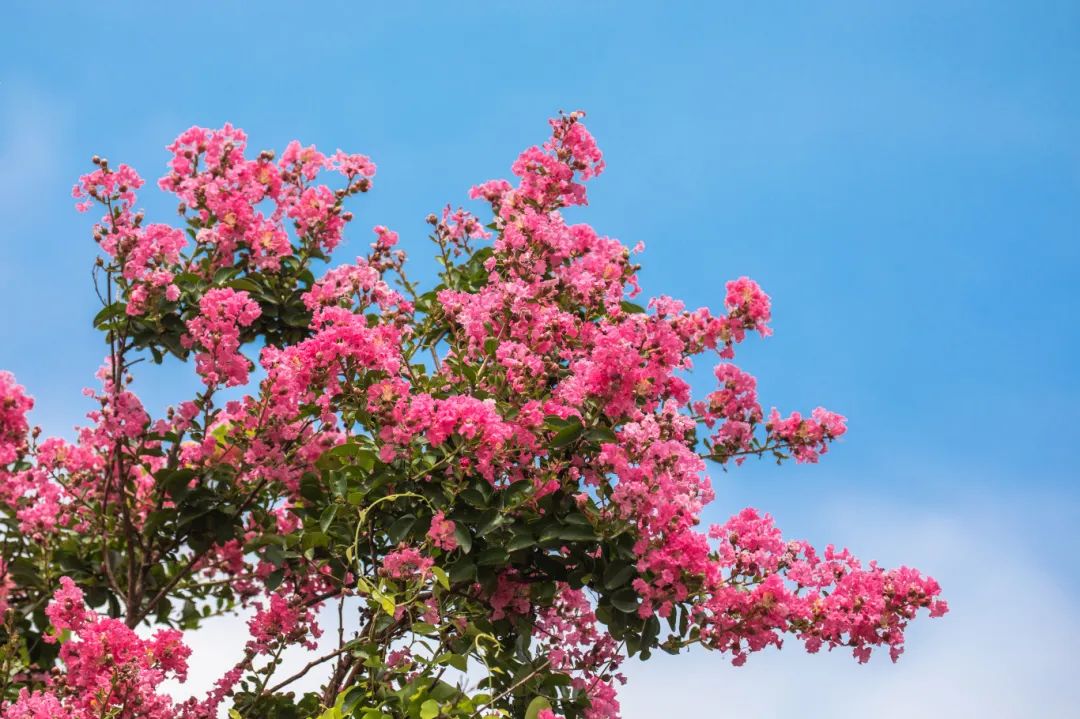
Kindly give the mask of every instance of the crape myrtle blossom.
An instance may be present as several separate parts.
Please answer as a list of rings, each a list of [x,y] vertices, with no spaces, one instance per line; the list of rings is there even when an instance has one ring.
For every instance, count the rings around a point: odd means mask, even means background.
[[[14,377],[10,372],[0,371],[0,468],[12,464],[25,452],[29,427],[26,416],[34,404],[33,399],[27,395],[24,388],[16,383]]]
[[[45,611],[54,633],[45,635],[45,641],[56,643],[63,634],[59,655],[65,667],[64,674],[44,690],[20,689],[17,698],[4,708],[4,717],[51,719],[58,717],[89,719],[105,716],[137,717],[141,719],[166,719],[176,714],[172,699],[158,692],[158,686],[167,678],[186,679],[190,649],[183,644],[181,632],[174,629],[160,629],[149,639],[142,638],[122,622],[87,610],[82,592],[69,577],[60,577],[59,587]]]
[[[196,370],[208,386],[222,384],[229,386],[245,385],[248,379],[249,360],[239,352],[241,330],[251,325],[262,314],[258,304],[251,300],[246,292],[227,288],[208,291],[199,301],[199,315],[187,323],[188,334],[181,340],[187,347],[198,347],[200,351],[196,355]]]
[[[457,548],[457,542],[455,538],[455,532],[456,526],[454,522],[446,518],[444,513],[440,510],[432,518],[430,527],[427,533],[427,536],[434,546],[447,551],[452,551]]]
[[[772,300],[747,276],[727,282],[718,313],[663,296],[642,300],[636,249],[564,217],[563,208],[587,206],[586,182],[605,171],[604,158],[578,112],[555,117],[548,140],[523,152],[509,167],[515,181],[488,180],[468,192],[482,210],[445,207],[427,218],[441,270],[430,287],[411,280],[396,231],[376,224],[369,252],[344,265],[330,260],[353,216],[344,203],[371,188],[375,166],[368,157],[291,142],[280,152],[249,153],[247,135],[236,127],[188,129],[170,145],[167,172],[156,185],[178,199],[178,223],[146,223],[136,204],[143,181],[132,168],[98,159],[73,190],[79,209],[104,212],[92,231],[102,253],[95,279],[104,305],[95,320],[109,347],[85,425],[72,441],[42,437],[27,421],[34,402],[9,373],[0,372],[0,643],[0,664],[10,681],[0,688],[0,719],[283,717],[430,719],[528,715],[546,719],[618,719],[623,661],[700,644],[742,665],[752,653],[793,639],[811,652],[842,647],[863,663],[880,647],[897,660],[911,619],[948,611],[936,581],[910,568],[885,569],[830,545],[822,551],[781,534],[769,515],[747,508],[715,527],[702,527],[702,513],[714,497],[709,461],[731,469],[756,456],[814,464],[846,431],[846,418],[820,407],[805,415],[762,410],[758,381],[733,360],[741,342],[771,335]],[[186,676],[185,634],[208,618],[247,608],[249,635],[209,692],[177,704],[158,689],[162,680]],[[138,362],[190,359],[201,390],[154,417],[134,392]],[[695,397],[687,376],[701,355],[714,366],[715,389]],[[292,676],[280,669],[286,652],[315,652],[328,638],[333,646]],[[317,674],[319,690],[296,695],[293,682]]]

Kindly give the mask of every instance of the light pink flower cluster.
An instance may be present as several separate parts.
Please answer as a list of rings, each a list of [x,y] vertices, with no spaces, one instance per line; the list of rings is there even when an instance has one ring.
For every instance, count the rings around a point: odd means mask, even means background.
[[[762,290],[758,284],[749,278],[744,276],[726,284],[725,304],[731,318],[740,322],[733,323],[731,328],[735,341],[742,341],[741,329],[756,329],[763,337],[772,334],[767,324],[771,317],[771,305],[770,298]]]
[[[301,644],[313,650],[317,647],[316,641],[322,632],[311,609],[304,606],[305,602],[302,596],[290,597],[280,592],[269,594],[267,603],[255,602],[256,614],[247,622],[251,638],[248,643],[248,649],[256,653],[267,654],[278,648],[294,644]]]
[[[180,270],[181,252],[187,244],[187,239],[181,230],[162,224],[142,225],[142,213],[135,213],[136,191],[145,183],[130,166],[122,165],[115,171],[109,168],[106,161],[94,158],[99,169],[81,177],[72,194],[83,201],[76,205],[80,211],[87,211],[93,202],[101,204],[107,213],[95,227],[94,236],[102,250],[114,261],[127,290],[126,313],[131,316],[143,316],[160,302],[177,302],[181,290],[174,284],[175,274]]]
[[[786,418],[782,418],[775,408],[771,411],[766,427],[771,437],[789,447],[798,462],[816,463],[820,455],[828,451],[828,443],[846,433],[846,418],[823,408],[819,407],[814,409],[810,418],[804,418],[796,411]]]
[[[428,531],[427,536],[432,542],[433,546],[448,551],[453,551],[457,546],[457,542],[455,536],[455,522],[446,518],[444,512],[440,510],[434,514]]]
[[[102,474],[108,453],[119,446],[126,446],[145,433],[149,418],[137,396],[115,385],[109,367],[105,366],[97,373],[103,384],[103,391],[84,390],[86,395],[97,401],[99,408],[86,414],[92,424],[79,430],[76,444],[56,438],[46,438],[36,448],[34,464],[8,472],[0,465],[0,502],[18,519],[20,531],[36,538],[42,538],[63,527],[85,531],[91,516],[90,508],[95,502],[107,500],[106,491],[109,487]],[[26,451],[26,420],[20,417],[33,403],[12,381],[7,388],[5,405],[18,411],[9,413],[0,422],[0,437],[7,426],[11,438],[0,442],[0,452],[14,458]],[[128,487],[140,504],[146,500],[153,485],[153,479],[149,472],[161,465],[163,460],[159,457],[147,457],[146,465],[127,465]],[[130,519],[135,524],[140,523],[144,504]],[[144,449],[154,453],[158,444],[148,440]],[[110,491],[117,493],[120,488],[113,484]]]
[[[35,401],[25,393],[24,388],[16,383],[14,376],[10,372],[0,371],[0,481],[2,481],[4,467],[13,463],[25,452],[29,427],[26,416],[33,407]]]
[[[521,181],[517,192],[525,199],[544,207],[587,204],[585,186],[576,181],[575,175],[579,173],[584,181],[600,174],[604,168],[602,157],[593,138],[580,121],[585,113],[575,112],[568,115],[551,120],[552,137],[542,148],[534,147],[525,150],[513,164],[512,171]]]
[[[187,244],[187,238],[180,230],[161,224],[153,224],[137,228],[131,236],[131,247],[114,256],[122,262],[122,275],[132,283],[126,313],[136,316],[145,314],[154,301],[176,302],[180,296],[180,290],[173,282],[175,275],[173,269],[179,264],[181,252]]]
[[[328,271],[303,297],[305,305],[316,314],[314,322],[320,324],[319,308],[329,306],[344,306],[358,312],[363,312],[374,307],[387,311],[404,303],[403,298],[384,281],[381,273],[364,258],[357,258],[356,264],[341,266]]]
[[[273,162],[273,153],[263,152],[254,160],[245,159],[247,136],[240,130],[227,125],[219,131],[193,127],[182,134],[168,149],[173,153],[169,172],[158,185],[180,197],[183,210],[192,210],[201,227],[196,238],[218,268],[245,265],[277,272],[283,259],[294,254],[294,248],[281,222],[286,218],[292,219],[301,246],[318,253],[332,250],[340,241],[342,229],[351,216],[341,210],[341,197],[368,189],[376,168],[363,155],[348,155],[339,151],[329,159],[312,146],[303,147],[296,140],[289,144],[278,163]],[[339,193],[322,184],[311,184],[323,169],[337,170],[347,178],[348,186]],[[270,213],[265,215],[259,208],[264,201],[269,203]]]
[[[441,220],[432,215],[428,216],[428,222],[435,225],[437,240],[444,253],[448,251],[450,256],[456,258],[472,251],[471,241],[491,238],[491,234],[473,214],[461,208],[453,211],[448,204],[443,210]]]
[[[708,478],[703,476],[704,462],[685,442],[694,425],[691,419],[676,411],[676,405],[670,402],[659,415],[646,415],[637,422],[627,423],[619,433],[619,442],[603,444],[596,472],[613,472],[619,479],[612,496],[618,515],[635,525],[637,538],[633,549],[639,558],[637,565],[641,577],[635,580],[634,587],[642,599],[639,613],[643,618],[655,612],[665,618],[670,615],[674,603],[690,600],[701,576],[713,572],[706,537],[695,530],[703,508],[714,496]]]
[[[617,671],[623,659],[616,641],[599,623],[585,592],[560,584],[553,604],[539,611],[533,630],[533,636],[545,653],[552,669],[571,676],[573,686],[584,694],[589,704],[584,713],[585,719],[619,719],[619,703],[616,697],[615,683],[625,684],[625,677]]]
[[[80,177],[79,182],[73,187],[72,197],[81,201],[75,205],[80,212],[88,211],[94,201],[106,201],[112,198],[121,205],[111,208],[120,215],[130,217],[136,200],[136,191],[145,183],[135,170],[127,165],[120,165],[115,171],[111,170],[99,160],[95,164],[100,165],[99,169]]]
[[[519,579],[516,572],[512,569],[500,573],[497,578],[496,586],[486,598],[487,603],[491,609],[491,620],[498,620],[506,617],[521,616],[527,616],[532,608],[529,592],[529,585]],[[482,588],[477,585],[473,589],[483,596]]]
[[[388,577],[400,580],[419,580],[426,577],[434,563],[432,559],[413,547],[402,545],[386,555],[383,559],[381,573]]]
[[[453,435],[469,443],[471,450],[468,461],[481,475],[494,482],[497,458],[505,456],[515,435],[514,427],[503,420],[492,400],[481,400],[465,395],[456,395],[442,399],[436,399],[425,393],[410,393],[408,384],[403,381],[384,381],[372,385],[368,391],[368,409],[383,419],[383,427],[379,435],[384,442],[380,454],[384,461],[392,461],[405,447],[422,438],[432,447],[441,446]]]
[[[187,323],[188,334],[183,341],[186,347],[198,347],[195,358],[197,371],[206,385],[213,387],[220,384],[231,387],[247,383],[251,363],[240,351],[240,333],[242,328],[248,327],[262,314],[259,305],[249,298],[248,292],[222,288],[208,291],[199,301],[200,314]]]
[[[710,437],[714,454],[722,461],[750,450],[755,428],[762,420],[762,410],[757,400],[756,379],[731,363],[722,363],[715,367],[714,373],[722,388],[709,394],[704,402],[695,403],[695,409],[702,418],[707,427],[713,428],[719,421],[719,425]],[[736,460],[740,465],[746,456],[740,456]]]
[[[734,664],[744,663],[747,653],[771,645],[781,645],[781,633],[790,632],[802,639],[811,653],[822,647],[849,646],[860,663],[867,661],[875,646],[887,646],[894,662],[903,651],[904,629],[920,608],[928,609],[931,617],[942,616],[948,609],[936,581],[906,567],[885,571],[872,562],[866,568],[846,550],[837,551],[830,545],[821,557],[807,542],[784,540],[769,515],[761,515],[747,508],[723,525],[711,527],[708,535],[719,543],[714,558],[719,570],[705,600],[697,606],[695,620],[700,624],[705,645],[732,653]]]

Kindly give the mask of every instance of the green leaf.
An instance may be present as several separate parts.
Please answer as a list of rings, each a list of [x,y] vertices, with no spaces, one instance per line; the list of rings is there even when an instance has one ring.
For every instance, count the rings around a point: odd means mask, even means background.
[[[195,472],[187,468],[175,470],[163,470],[155,475],[157,479],[163,483],[164,487],[168,493],[174,500],[181,501],[188,495],[190,482],[195,476]]]
[[[396,610],[396,604],[392,598],[377,590],[373,590],[371,596],[378,601],[381,607],[388,615],[393,616]]]
[[[268,575],[265,584],[267,590],[272,591],[276,589],[280,586],[284,578],[284,569],[276,569]]]
[[[340,703],[342,712],[347,715],[351,714],[358,704],[366,698],[366,692],[362,687],[354,686],[342,695]]]
[[[631,588],[625,588],[611,595],[610,600],[612,605],[617,609],[625,613],[635,613],[638,609],[638,594]]]
[[[460,498],[472,506],[479,508],[484,508],[488,505],[486,497],[476,489],[471,488],[465,490],[460,494]]]
[[[485,550],[477,556],[476,562],[478,566],[497,566],[507,561],[507,551],[501,548],[496,547]]]
[[[301,545],[304,550],[310,549],[316,547],[326,547],[329,543],[329,538],[324,532],[306,532],[303,536]]]
[[[247,278],[238,278],[227,283],[227,286],[234,289],[252,293],[261,291],[261,289],[259,285],[251,279]]]
[[[221,286],[235,275],[239,271],[233,267],[226,267],[218,270],[215,274],[212,283],[215,285]]]
[[[421,705],[420,714],[421,719],[434,719],[440,714],[440,708],[437,702],[429,699]]]
[[[543,532],[540,537],[540,542],[549,542],[554,540],[569,541],[593,541],[598,539],[594,529],[588,525],[557,525],[550,527]]]
[[[608,443],[615,442],[617,439],[615,432],[611,429],[606,427],[598,427],[590,430],[585,436],[588,440],[600,443]]]
[[[526,531],[515,535],[506,546],[506,552],[513,552],[533,546],[536,544],[536,538]]]
[[[628,564],[617,562],[613,562],[605,569],[603,577],[604,587],[609,590],[614,590],[626,584],[634,576],[635,572],[634,567]]]
[[[524,715],[524,719],[537,719],[541,711],[550,709],[552,708],[550,703],[545,697],[537,696],[529,704]]]
[[[320,517],[319,524],[321,531],[325,533],[336,516],[338,505],[336,504],[331,504],[322,513]]]
[[[524,500],[533,491],[533,482],[528,479],[516,482],[505,489],[502,494],[503,506],[515,506]]]
[[[468,529],[461,523],[456,523],[454,533],[456,542],[462,553],[467,554],[471,551],[472,545],[472,537]]]
[[[412,515],[406,515],[399,518],[392,523],[388,529],[387,533],[391,540],[396,544],[402,541],[415,524],[418,519]]]
[[[456,583],[473,580],[476,576],[476,569],[475,565],[471,559],[462,557],[449,568],[449,579],[452,583]]]
[[[318,461],[319,468],[331,469],[341,465],[354,464],[358,466],[365,472],[371,472],[375,465],[376,455],[372,450],[362,448],[351,441],[332,448],[323,454]]]
[[[481,527],[477,532],[477,537],[483,537],[498,528],[510,522],[511,520],[507,515],[501,514],[495,514],[492,518]]]
[[[581,423],[575,418],[564,419],[556,415],[549,415],[545,417],[544,422],[546,428],[555,430],[559,430]]]
[[[433,566],[431,569],[432,574],[434,575],[439,583],[444,589],[449,590],[450,587],[449,578],[446,572],[441,568],[437,566]]]
[[[558,430],[550,442],[550,448],[557,449],[567,446],[572,443],[580,437],[584,430],[583,426],[579,423],[575,423]]]
[[[122,303],[118,302],[114,302],[101,310],[93,319],[93,326],[97,328],[103,327],[111,320],[115,318],[124,316],[126,313],[126,306]]]

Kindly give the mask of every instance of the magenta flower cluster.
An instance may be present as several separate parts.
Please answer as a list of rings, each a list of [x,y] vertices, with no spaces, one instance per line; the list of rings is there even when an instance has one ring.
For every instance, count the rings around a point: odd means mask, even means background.
[[[723,524],[702,529],[702,511],[715,498],[706,461],[734,466],[759,455],[814,464],[846,430],[846,418],[819,407],[808,415],[762,410],[756,379],[733,363],[736,349],[751,333],[769,337],[773,304],[759,285],[745,276],[727,283],[720,315],[661,296],[639,306],[638,251],[566,218],[563,209],[587,204],[586,182],[605,170],[602,154],[577,112],[551,120],[551,138],[524,151],[510,167],[517,181],[495,180],[474,186],[469,195],[490,205],[490,223],[462,209],[428,217],[445,272],[443,285],[423,296],[407,278],[396,232],[377,225],[369,254],[305,280],[308,262],[329,257],[352,218],[341,203],[370,188],[376,166],[364,155],[322,152],[294,141],[281,153],[247,157],[247,136],[236,127],[188,129],[170,147],[169,171],[157,185],[178,198],[186,229],[144,222],[135,205],[143,180],[126,164],[113,169],[103,160],[74,187],[80,211],[99,204],[106,212],[94,230],[110,278],[127,304],[117,320],[178,329],[177,355],[190,352],[205,390],[155,419],[129,387],[131,363],[115,348],[99,375],[102,389],[86,391],[96,407],[74,441],[38,438],[26,419],[34,403],[9,373],[0,372],[0,505],[26,536],[46,545],[66,531],[99,537],[118,515],[132,537],[153,536],[160,516],[186,492],[217,481],[251,500],[236,509],[242,531],[202,548],[181,548],[181,576],[163,592],[189,582],[223,583],[253,613],[243,654],[207,695],[178,705],[158,690],[164,678],[184,679],[188,654],[181,631],[166,628],[145,639],[131,629],[157,609],[130,584],[124,622],[90,610],[72,578],[61,577],[46,611],[63,667],[0,709],[2,719],[125,717],[209,719],[241,685],[291,646],[315,647],[322,630],[315,616],[326,601],[355,597],[386,610],[386,665],[402,683],[422,664],[414,650],[391,644],[414,622],[465,634],[466,616],[453,614],[462,599],[485,606],[485,621],[525,626],[548,671],[566,676],[586,719],[615,719],[627,643],[609,630],[611,608],[582,586],[559,580],[552,596],[539,594],[535,577],[494,551],[482,559],[499,565],[488,581],[449,580],[443,567],[490,531],[543,513],[564,495],[589,526],[564,527],[567,544],[596,540],[588,557],[611,560],[605,541],[625,536],[630,558],[604,581],[627,586],[616,606],[644,627],[662,620],[741,665],[751,653],[794,637],[811,652],[845,646],[862,663],[879,647],[899,657],[906,627],[921,609],[936,617],[948,611],[937,582],[910,568],[885,569],[830,546],[823,551],[783,537],[768,515],[745,508]],[[340,512],[357,510],[354,552],[360,549],[371,511],[391,511],[391,500],[433,501],[415,532],[336,573],[317,551]],[[311,519],[304,485],[324,476],[326,457],[361,452],[370,466],[388,467],[385,498],[368,506],[341,489],[319,518]],[[505,516],[471,528],[473,510],[453,512],[473,479],[481,501],[495,495]],[[699,355],[714,356],[715,390],[693,398],[687,375]],[[307,529],[310,542],[290,549],[298,561],[287,565],[262,549]],[[22,592],[0,562],[0,610]],[[261,343],[264,324],[280,321],[297,333]],[[275,315],[294,291],[301,321]],[[227,386],[245,392],[221,403],[214,393]],[[570,557],[568,546],[553,546],[548,560]],[[363,667],[335,673],[338,688]],[[338,175],[338,189],[319,182],[326,172]],[[540,719],[560,719],[554,709],[542,708]],[[682,649],[674,633],[663,648]]]

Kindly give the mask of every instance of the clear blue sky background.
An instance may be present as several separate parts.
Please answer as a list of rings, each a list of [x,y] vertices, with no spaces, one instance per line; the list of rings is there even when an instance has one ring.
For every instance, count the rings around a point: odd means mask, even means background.
[[[39,399],[35,419],[52,433],[67,433],[88,408],[80,394],[105,352],[92,318],[90,218],[73,211],[69,188],[95,152],[157,178],[167,158],[162,146],[189,125],[233,122],[247,130],[254,148],[281,148],[290,138],[369,154],[380,164],[375,190],[355,205],[359,219],[339,257],[350,260],[371,240],[365,229],[380,222],[398,230],[417,267],[429,267],[423,216],[448,202],[463,203],[470,184],[506,174],[518,150],[545,138],[545,119],[560,109],[584,109],[609,163],[580,218],[629,244],[644,240],[645,294],[674,294],[693,306],[721,304],[723,281],[748,273],[774,297],[775,336],[743,350],[740,364],[758,376],[764,402],[807,411],[819,403],[849,416],[851,431],[820,466],[776,468],[760,462],[714,478],[719,496],[709,519],[720,519],[748,503],[773,512],[789,534],[839,543],[889,564],[909,562],[939,577],[955,609],[948,618],[914,627],[906,656],[894,668],[882,657],[862,668],[845,656],[805,657],[795,644],[734,671],[720,656],[696,655],[633,668],[624,701],[626,719],[674,711],[683,716],[893,716],[1066,716],[1080,700],[1069,666],[1079,637],[1076,564],[1080,492],[1076,485],[1080,391],[1077,281],[1080,216],[1080,5],[1066,2],[798,3],[752,7],[745,3],[401,3],[377,12],[353,3],[7,3],[0,13],[6,32],[0,58],[0,366],[13,370]],[[167,367],[146,374],[136,387],[156,409],[178,398],[193,381]],[[173,202],[153,191],[142,196],[152,219],[171,219]]]

